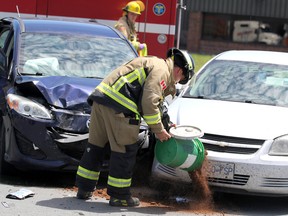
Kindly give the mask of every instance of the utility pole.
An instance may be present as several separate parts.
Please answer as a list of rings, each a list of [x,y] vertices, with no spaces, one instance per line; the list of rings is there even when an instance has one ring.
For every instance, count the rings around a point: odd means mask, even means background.
[[[177,7],[179,11],[178,12],[178,19],[177,34],[177,44],[176,46],[179,50],[180,42],[181,26],[182,18],[182,10],[186,10],[186,4],[184,7],[183,2],[183,0],[178,0]]]

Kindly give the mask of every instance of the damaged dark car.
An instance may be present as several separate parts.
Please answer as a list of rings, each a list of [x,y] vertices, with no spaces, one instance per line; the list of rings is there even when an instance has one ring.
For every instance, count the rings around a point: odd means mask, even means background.
[[[90,22],[62,21],[43,19],[4,18],[0,20],[0,108],[1,112],[0,125],[0,173],[6,172],[11,165],[19,169],[26,170],[72,171],[76,170],[88,137],[90,114],[90,107],[87,103],[87,97],[106,75],[120,65],[136,57],[137,53],[128,41],[120,34],[111,27]]]

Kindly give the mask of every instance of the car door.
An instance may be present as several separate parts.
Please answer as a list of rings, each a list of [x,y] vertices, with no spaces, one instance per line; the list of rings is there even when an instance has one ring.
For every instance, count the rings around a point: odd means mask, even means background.
[[[13,40],[14,36],[13,35],[13,31],[11,27],[11,22],[9,22],[1,20],[0,25],[0,109],[2,113],[2,116],[5,112],[6,103],[5,94],[5,88],[8,84],[8,76],[11,69],[12,71],[12,65],[13,53],[14,47],[13,49],[14,44]]]

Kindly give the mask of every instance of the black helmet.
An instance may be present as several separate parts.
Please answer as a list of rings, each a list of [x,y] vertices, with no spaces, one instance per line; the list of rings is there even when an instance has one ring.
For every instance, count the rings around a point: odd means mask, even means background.
[[[185,78],[185,79],[180,81],[179,83],[181,84],[185,84],[191,79],[194,74],[194,61],[191,55],[189,54],[185,51],[180,50],[176,48],[172,48],[168,50],[167,54],[167,58],[170,57],[174,60],[174,64],[181,68],[183,71]]]

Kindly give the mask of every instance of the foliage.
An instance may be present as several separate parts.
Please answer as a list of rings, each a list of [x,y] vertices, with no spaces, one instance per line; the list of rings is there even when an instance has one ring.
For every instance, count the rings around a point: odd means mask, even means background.
[[[211,55],[207,55],[201,54],[193,53],[191,54],[192,56],[194,61],[195,67],[195,72],[199,72],[197,71],[208,61],[213,57],[215,56]]]

